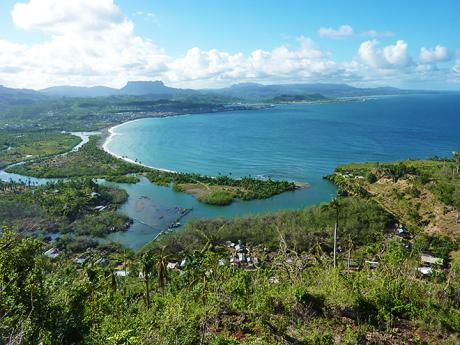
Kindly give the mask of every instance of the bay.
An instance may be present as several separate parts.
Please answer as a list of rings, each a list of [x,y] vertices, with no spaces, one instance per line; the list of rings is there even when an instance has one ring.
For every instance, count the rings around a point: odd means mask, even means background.
[[[269,199],[244,202],[238,201],[227,207],[220,207],[201,204],[189,195],[175,192],[168,188],[153,185],[144,179],[136,185],[124,185],[130,196],[128,201],[120,210],[136,220],[128,232],[113,234],[111,238],[133,248],[138,248],[150,240],[177,218],[179,208],[193,208],[183,221],[195,218],[216,217],[234,217],[265,213],[288,208],[299,208],[330,200],[335,194],[335,187],[321,177],[332,172],[337,165],[350,162],[387,161],[411,158],[428,158],[434,156],[451,156],[453,150],[460,148],[460,94],[441,94],[362,98],[348,101],[325,103],[280,105],[262,110],[177,116],[173,117],[141,119],[114,127],[105,147],[110,152],[155,167],[174,171],[193,172],[214,176],[220,175],[269,177],[309,183],[309,188],[282,194]]]

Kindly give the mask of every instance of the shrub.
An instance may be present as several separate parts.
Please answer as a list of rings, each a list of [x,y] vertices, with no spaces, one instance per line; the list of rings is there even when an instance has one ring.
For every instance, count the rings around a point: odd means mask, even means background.
[[[199,201],[205,203],[213,205],[223,206],[231,204],[233,200],[234,196],[234,194],[228,191],[224,190],[213,190],[206,194],[200,197],[199,196]]]

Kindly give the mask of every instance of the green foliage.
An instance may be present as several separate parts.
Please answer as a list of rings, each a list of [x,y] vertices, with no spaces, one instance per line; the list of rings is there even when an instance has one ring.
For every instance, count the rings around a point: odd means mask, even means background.
[[[164,100],[164,94],[161,99],[151,95],[141,96],[130,96],[124,95],[105,97],[74,98],[70,97],[48,98],[43,97],[12,103],[3,103],[1,99],[2,112],[0,116],[0,126],[2,125],[10,130],[16,130],[24,132],[26,130],[40,130],[44,129],[58,131],[64,130],[75,131],[89,131],[102,129],[127,121],[148,117],[168,116],[183,114],[202,113],[260,108],[260,106],[242,105],[228,106],[236,99],[218,95],[205,94],[201,95],[173,95]]]
[[[54,231],[58,229],[63,233],[73,233],[79,235],[101,236],[111,232],[125,230],[129,224],[129,219],[125,216],[115,212],[119,205],[126,201],[128,196],[126,191],[111,187],[96,184],[90,179],[73,180],[50,182],[44,185],[30,186],[23,183],[0,183],[0,218],[3,224],[11,226],[20,231],[43,230]]]
[[[70,150],[80,142],[80,138],[69,133],[62,133],[55,131],[48,131],[43,131],[0,131],[0,169],[10,164],[36,158],[49,156],[66,152]]]
[[[64,156],[58,156],[22,165],[9,168],[8,171],[27,176],[54,178],[85,177],[104,177],[123,176],[132,173],[136,173],[151,170],[140,165],[130,163],[106,153],[105,151],[98,147],[97,142],[99,138],[96,136],[92,136],[89,141],[76,152],[72,152]]]
[[[130,175],[122,175],[118,176],[116,175],[114,176],[106,176],[105,179],[106,181],[118,183],[122,183],[135,184],[139,182],[140,181],[139,177]]]
[[[4,339],[24,336],[30,339],[37,339],[46,321],[42,316],[47,310],[47,295],[44,288],[43,281],[42,261],[38,255],[42,246],[39,241],[32,239],[22,239],[10,230],[4,229],[0,236],[0,339]]]
[[[86,215],[72,223],[71,226],[64,232],[71,232],[78,235],[90,235],[94,237],[101,237],[109,233],[114,232],[126,230],[129,223],[128,217],[120,214],[114,211],[107,211],[109,212],[104,212],[93,215]]]
[[[243,200],[264,199],[288,191],[292,191],[296,189],[295,183],[286,181],[264,180],[249,177],[245,177],[238,179],[231,178],[227,176],[210,177],[194,173],[181,173],[153,170],[146,173],[146,177],[153,183],[161,185],[168,186],[172,183],[175,191],[187,192],[187,185],[198,186],[205,189],[205,195],[200,196],[199,200],[206,203],[217,205],[229,205],[234,198],[239,198]],[[222,190],[207,190],[211,186],[218,186]]]
[[[92,136],[89,141],[78,150],[63,156],[59,156],[8,168],[8,172],[37,177],[56,178],[83,177],[104,178],[108,181],[123,183],[137,183],[140,178],[128,174],[139,173],[144,173],[151,182],[159,185],[168,186],[172,183],[176,191],[183,191],[182,184],[196,184],[212,186],[232,187],[235,191],[214,191],[202,198],[203,202],[214,204],[225,205],[230,203],[229,194],[233,194],[232,199],[236,197],[245,200],[269,198],[271,196],[296,189],[296,184],[286,181],[262,180],[249,177],[244,177],[240,179],[233,179],[226,176],[213,177],[190,173],[178,173],[151,169],[138,164],[130,163],[109,154],[97,146],[98,137]]]
[[[226,190],[214,190],[198,198],[199,201],[207,204],[223,206],[228,205],[232,203],[234,197],[234,193],[231,192]]]
[[[375,183],[377,181],[377,177],[374,173],[370,172],[366,175],[366,180],[370,183]]]
[[[63,259],[56,265],[49,265],[40,254],[41,249],[36,240],[21,238],[6,230],[0,239],[0,298],[0,339],[7,339],[20,323],[24,343],[97,344],[257,344],[300,343],[311,344],[355,343],[395,341],[408,344],[415,330],[423,330],[420,335],[431,334],[439,339],[447,339],[450,333],[458,332],[458,307],[454,293],[445,294],[445,284],[416,278],[416,265],[400,242],[388,237],[365,237],[355,245],[358,251],[379,243],[380,263],[377,268],[351,272],[331,268],[329,259],[298,265],[300,251],[312,252],[301,241],[297,242],[296,223],[306,234],[321,224],[331,225],[334,221],[332,208],[315,207],[297,213],[289,212],[246,220],[228,221],[224,224],[213,221],[195,223],[180,235],[168,235],[159,247],[152,247],[137,257],[123,260],[131,274],[126,277],[117,277],[112,272],[119,259],[106,267],[96,264],[97,255],[81,267]],[[258,255],[262,261],[254,270],[219,263],[222,258],[228,258],[229,250],[219,245],[241,226],[235,237],[248,233],[245,242],[251,245],[251,255]],[[367,200],[346,198],[340,201],[340,228],[357,238],[363,234],[354,230],[365,218],[361,214],[374,207]],[[21,288],[33,282],[29,288],[39,295],[40,315],[32,318],[29,291]],[[457,261],[455,256],[448,278],[454,292],[458,283]],[[165,269],[168,261],[179,261],[183,258],[185,262],[180,272]],[[375,207],[373,219],[391,221],[379,208]],[[267,245],[277,254],[267,262],[263,256]],[[275,230],[269,230],[266,238],[258,237],[265,233],[256,228],[265,229],[274,222]],[[20,288],[3,288],[11,281],[22,283]],[[7,320],[2,313],[7,307],[9,311]],[[330,233],[321,233],[322,237],[331,237]],[[399,332],[392,332],[393,327],[399,328]]]
[[[300,251],[309,250],[319,242],[324,249],[332,247],[332,233],[336,218],[336,213],[334,209],[317,206],[313,206],[302,210],[290,211],[283,211],[268,215],[229,220],[219,219],[196,221],[188,223],[186,231],[174,233],[173,235],[162,238],[150,245],[159,247],[166,246],[172,251],[184,251],[188,252],[202,248],[209,241],[215,244],[228,240],[237,241],[238,239],[255,244],[263,244],[267,246],[277,245],[280,236],[285,240],[288,246]],[[376,203],[370,200],[350,197],[341,200],[341,210],[339,214],[340,232],[340,237],[344,240],[350,236],[355,245],[361,245],[381,241],[387,229],[395,223],[394,217],[388,213]]]

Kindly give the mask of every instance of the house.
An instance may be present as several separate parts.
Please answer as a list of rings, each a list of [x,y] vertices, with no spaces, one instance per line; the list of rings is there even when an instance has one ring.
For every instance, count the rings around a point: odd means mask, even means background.
[[[98,264],[102,266],[107,266],[109,264],[109,260],[105,257],[103,257],[99,258],[96,262],[96,264]]]
[[[129,275],[130,271],[126,270],[118,270],[114,271],[114,273],[116,276],[122,277],[125,277]]]
[[[226,241],[224,244],[225,246],[229,248],[233,248],[235,247],[235,243],[234,243],[230,241]]]
[[[432,255],[428,253],[423,253],[420,255],[421,263],[424,265],[435,265],[442,266],[444,262],[445,261],[441,258],[435,257]]]
[[[380,262],[376,261],[365,260],[365,264],[366,264],[372,269],[377,268],[379,264],[379,263]]]
[[[49,257],[53,259],[59,256],[59,252],[58,248],[54,247],[50,249],[45,252],[44,251],[44,255]]]
[[[345,265],[346,269],[351,270],[359,270],[360,268],[358,261],[354,260],[355,259],[352,259],[348,260],[344,260]]]
[[[179,264],[176,262],[168,262],[167,265],[167,269],[177,269],[179,268]]]
[[[416,270],[419,270],[417,271],[424,275],[429,275],[433,273],[433,269],[430,267],[420,267]]]
[[[401,237],[406,238],[410,238],[410,233],[407,229],[402,226],[401,226],[396,229],[396,234]]]
[[[87,257],[83,255],[80,255],[80,256],[74,259],[73,261],[77,264],[82,265],[87,261]]]
[[[445,261],[441,258],[436,257],[429,253],[422,253],[420,256],[421,268],[420,266],[417,270],[423,275],[428,275],[432,274],[435,270],[437,268],[442,266],[444,262]]]

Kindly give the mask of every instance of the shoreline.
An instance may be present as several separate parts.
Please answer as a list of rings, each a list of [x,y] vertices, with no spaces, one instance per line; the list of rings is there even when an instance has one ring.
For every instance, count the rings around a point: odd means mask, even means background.
[[[107,146],[110,142],[112,138],[117,135],[113,130],[117,127],[136,121],[145,119],[143,118],[141,119],[137,119],[118,124],[111,127],[105,128],[101,131],[101,136],[99,140],[98,146],[105,152],[117,158],[133,164],[152,169],[165,172],[174,173],[178,173],[180,172],[172,170],[156,167],[150,166],[134,160],[117,154],[110,150]],[[179,115],[170,115],[173,116],[181,116]],[[153,119],[156,117],[152,117]]]
[[[130,163],[156,170],[172,173],[181,173],[178,171],[147,165],[117,154],[110,150],[107,146],[109,144],[113,137],[117,135],[114,131],[115,128],[134,122],[147,119],[159,119],[163,118],[181,116],[200,115],[213,113],[215,112],[210,112],[206,113],[180,113],[157,116],[139,118],[116,124],[112,126],[104,128],[100,130],[100,137],[97,146],[104,151],[112,156]],[[326,104],[340,102],[358,101],[363,99],[369,100],[373,99],[367,96],[349,96],[347,97],[341,97],[325,100],[298,102],[285,102],[274,104],[267,104],[261,109],[269,109],[278,105],[314,104]],[[306,182],[292,181],[299,185],[300,188],[306,188],[310,187],[310,184]],[[240,110],[233,110],[225,111],[216,111],[215,113],[223,112],[242,111]],[[393,95],[380,95],[383,96],[395,96]],[[378,95],[372,97],[378,97]]]
[[[125,122],[109,127],[104,128],[100,132],[100,137],[98,145],[103,151],[119,159],[123,160],[132,164],[135,164],[147,168],[164,172],[180,174],[181,172],[179,171],[156,167],[141,163],[132,159],[117,154],[110,150],[107,146],[113,138],[117,135],[114,131],[115,128],[122,126],[129,123],[141,120],[148,119],[154,119],[158,117],[151,117],[149,118],[144,118],[132,120]],[[306,189],[311,187],[311,184],[307,182],[295,181],[289,181],[295,183],[297,189]],[[193,115],[191,114],[178,114],[172,115],[166,117],[180,116]],[[216,178],[216,176],[208,176],[212,178]]]

